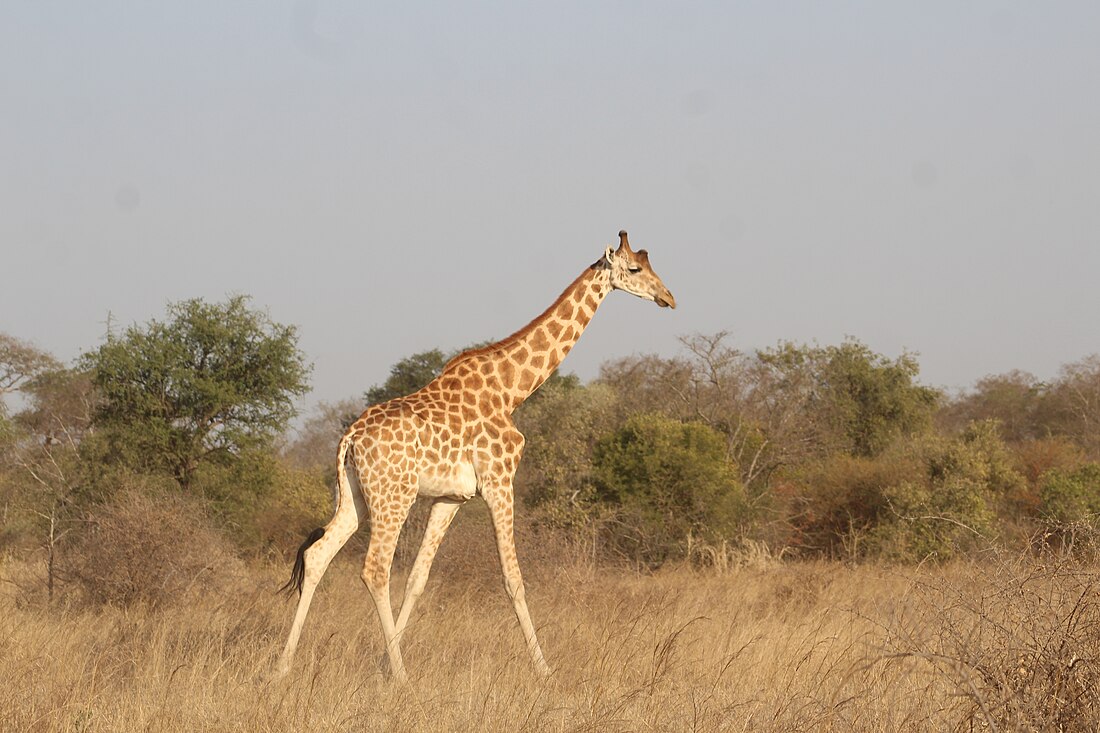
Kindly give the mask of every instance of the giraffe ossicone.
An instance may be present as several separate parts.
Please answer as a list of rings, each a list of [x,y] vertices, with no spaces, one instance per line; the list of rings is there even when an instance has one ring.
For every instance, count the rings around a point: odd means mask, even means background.
[[[507,593],[511,600],[531,658],[539,673],[549,674],[528,610],[514,543],[513,479],[525,441],[511,419],[512,412],[552,374],[585,330],[605,296],[617,289],[674,309],[675,299],[652,268],[646,250],[632,251],[626,231],[620,231],[618,249],[607,248],[603,256],[580,275],[541,315],[507,338],[484,347],[467,351],[452,359],[432,382],[413,394],[371,406],[347,429],[339,445],[336,509],[328,524],[313,531],[301,546],[286,589],[299,591],[298,604],[286,644],[275,667],[277,677],[288,672],[315,589],[332,559],[364,520],[371,519],[371,537],[361,577],[374,603],[383,631],[389,668],[398,681],[407,679],[399,645],[416,602],[423,591],[434,556],[455,513],[464,502],[480,494],[489,506]],[[404,598],[395,621],[389,595],[390,571],[398,537],[411,505],[419,495],[433,500],[423,540],[407,580]],[[356,480],[354,488],[348,476],[349,463]]]

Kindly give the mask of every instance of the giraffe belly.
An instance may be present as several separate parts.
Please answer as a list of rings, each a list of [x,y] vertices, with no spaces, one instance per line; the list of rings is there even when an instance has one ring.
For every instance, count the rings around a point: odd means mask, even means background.
[[[466,463],[461,463],[455,466],[439,467],[432,467],[421,471],[418,477],[419,481],[418,494],[422,496],[435,498],[444,497],[457,499],[465,501],[474,497],[477,492],[477,480],[472,464]]]

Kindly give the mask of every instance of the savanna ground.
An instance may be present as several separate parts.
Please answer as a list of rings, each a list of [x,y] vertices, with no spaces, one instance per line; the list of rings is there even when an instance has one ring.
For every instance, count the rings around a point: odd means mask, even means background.
[[[289,678],[267,679],[289,626],[294,601],[277,594],[301,538],[329,516],[336,439],[363,406],[413,391],[438,374],[448,357],[438,349],[401,360],[386,381],[359,398],[325,406],[292,431],[293,399],[307,391],[307,361],[294,333],[236,297],[221,305],[192,300],[169,306],[169,320],[131,327],[67,367],[30,344],[0,333],[0,731],[397,730],[1100,731],[1100,567],[1100,355],[1069,365],[1050,383],[1018,371],[987,378],[955,397],[920,384],[915,356],[884,357],[855,340],[824,347],[788,344],[749,353],[731,347],[725,334],[686,336],[681,357],[637,356],[605,364],[594,383],[559,375],[516,413],[529,447],[517,478],[518,546],[533,617],[554,675],[536,679],[501,582],[484,503],[474,500],[456,519],[403,644],[411,684],[395,686],[382,674],[380,626],[358,576],[366,530],[352,541],[322,584]],[[397,602],[424,524],[426,507],[416,507],[399,546],[392,587]],[[25,407],[12,415],[3,397],[20,391]]]
[[[378,622],[358,575],[358,552],[342,553],[320,587],[292,673],[280,682],[265,679],[288,629],[293,603],[272,591],[285,580],[287,564],[255,560],[229,589],[159,606],[43,605],[35,566],[13,560],[3,565],[0,618],[0,731],[588,730],[778,730],[1096,730],[1100,724],[1097,654],[1100,649],[1100,605],[1096,567],[1060,556],[993,553],[945,566],[846,565],[838,562],[778,562],[762,556],[722,573],[679,566],[648,575],[555,558],[555,547],[527,543],[528,600],[554,675],[543,682],[531,668],[487,538],[446,544],[403,644],[411,681],[407,687],[388,682],[377,666],[383,652]],[[393,587],[399,599],[404,575],[395,573]]]

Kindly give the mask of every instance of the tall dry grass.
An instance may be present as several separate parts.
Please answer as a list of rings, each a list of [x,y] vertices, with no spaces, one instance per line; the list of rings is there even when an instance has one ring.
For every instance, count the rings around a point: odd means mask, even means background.
[[[820,563],[744,567],[720,575],[679,569],[648,576],[598,568],[537,566],[529,573],[528,598],[554,675],[543,682],[532,673],[516,622],[490,561],[463,568],[462,578],[444,578],[459,565],[441,562],[404,641],[410,685],[394,686],[380,673],[381,634],[354,562],[338,560],[321,586],[291,676],[277,683],[264,679],[284,639],[293,604],[270,591],[284,580],[285,566],[259,565],[237,590],[186,605],[151,608],[47,609],[18,591],[31,567],[7,562],[0,605],[0,731],[290,731],[315,730],[750,731],[1057,730],[1095,730],[1100,721],[1095,689],[1098,609],[1093,567],[1025,558],[1002,558],[944,568],[905,569]]]

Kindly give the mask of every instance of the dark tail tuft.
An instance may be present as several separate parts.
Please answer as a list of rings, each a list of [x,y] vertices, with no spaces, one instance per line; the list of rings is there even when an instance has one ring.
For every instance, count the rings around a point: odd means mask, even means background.
[[[324,528],[317,528],[311,532],[299,548],[297,552],[296,558],[289,581],[279,589],[279,592],[291,593],[296,588],[300,597],[301,596],[305,572],[305,559],[304,557],[306,550],[322,537],[325,533]]]

